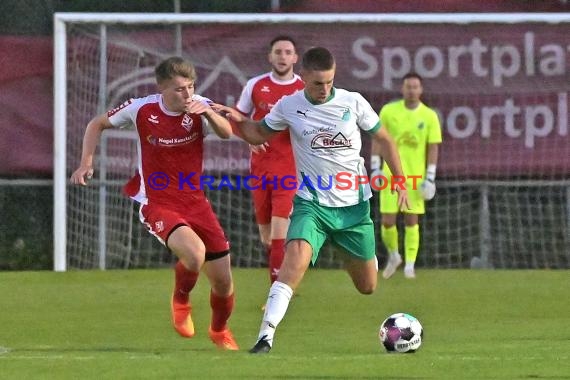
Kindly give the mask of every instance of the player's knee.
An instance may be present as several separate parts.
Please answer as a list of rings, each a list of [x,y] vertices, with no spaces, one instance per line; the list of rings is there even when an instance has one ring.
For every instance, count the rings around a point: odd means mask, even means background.
[[[203,264],[204,264],[206,251],[204,244],[199,244],[195,246],[179,246],[171,249],[175,254],[186,266],[190,270],[199,271]]]
[[[215,293],[222,296],[228,296],[232,294],[233,292],[233,283],[230,277],[226,279],[218,279],[214,281],[211,283],[211,287],[214,293]]]
[[[373,294],[376,289],[377,283],[376,285],[376,282],[367,281],[363,281],[365,282],[360,282],[356,284],[356,287],[359,292],[364,295],[369,295]]]

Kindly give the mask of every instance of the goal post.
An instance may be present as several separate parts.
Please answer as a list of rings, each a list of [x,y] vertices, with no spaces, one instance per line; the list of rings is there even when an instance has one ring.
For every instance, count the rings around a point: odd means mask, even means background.
[[[301,51],[317,44],[331,49],[337,61],[336,86],[361,92],[378,111],[382,105],[399,96],[399,80],[408,71],[415,71],[424,77],[424,101],[438,111],[444,133],[437,178],[438,192],[421,221],[421,251],[417,261],[420,266],[442,268],[486,267],[509,268],[570,268],[570,144],[568,134],[568,106],[570,15],[563,13],[480,14],[217,14],[55,13],[54,18],[54,271],[64,271],[70,268],[126,268],[170,265],[173,259],[138,223],[136,205],[121,195],[121,186],[133,172],[136,162],[136,140],[133,135],[111,132],[104,137],[96,158],[94,179],[86,188],[67,185],[70,175],[79,163],[82,136],[88,121],[95,115],[120,104],[123,100],[155,92],[153,69],[163,58],[180,53],[194,63],[198,72],[197,93],[233,106],[246,80],[268,70],[266,45],[277,34],[288,34],[295,38]],[[235,266],[264,266],[249,193],[225,188],[207,191],[231,244]],[[206,174],[218,179],[225,175],[234,178],[248,172],[248,146],[235,138],[227,142],[209,138],[206,142],[204,167]],[[343,264],[333,247],[327,246],[318,263],[324,267],[339,267]],[[362,153],[368,155],[368,145]]]

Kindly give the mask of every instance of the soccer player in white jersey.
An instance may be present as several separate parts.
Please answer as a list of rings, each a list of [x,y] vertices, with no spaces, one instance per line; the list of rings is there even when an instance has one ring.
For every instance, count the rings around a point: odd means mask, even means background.
[[[395,141],[400,155],[404,171],[409,176],[406,182],[410,204],[410,208],[403,211],[403,216],[405,225],[404,232],[405,259],[404,276],[409,279],[415,278],[415,264],[420,244],[419,215],[425,214],[425,201],[434,198],[436,189],[435,180],[439,148],[442,141],[442,133],[437,113],[426,105],[420,100],[423,90],[422,79],[417,73],[408,73],[402,79],[402,99],[386,104],[379,113],[382,124]],[[393,275],[402,262],[398,247],[399,241],[396,223],[399,210],[396,197],[389,191],[385,189],[380,192],[380,209],[382,218],[381,231],[381,236],[389,254],[385,268],[382,274],[387,279]],[[382,174],[390,177],[390,170],[385,166],[381,168],[379,155],[372,155],[371,160],[371,177]],[[418,187],[414,189],[410,176],[422,176]],[[377,148],[373,145],[373,151]]]
[[[154,71],[160,93],[127,101],[120,106],[91,120],[86,129],[80,166],[71,176],[71,183],[86,185],[85,179],[93,175],[93,157],[103,129],[134,126],[139,136],[138,145],[139,155],[138,172],[125,188],[125,192],[133,199],[141,204],[140,220],[154,236],[180,259],[175,266],[175,283],[171,303],[171,311],[174,328],[182,337],[191,338],[195,333],[191,313],[190,294],[196,283],[202,268],[211,285],[210,302],[212,314],[208,335],[219,348],[236,351],[238,347],[227,324],[234,307],[234,294],[229,252],[229,244],[216,216],[199,183],[202,174],[203,140],[206,129],[211,128],[220,138],[229,138],[232,132],[230,122],[211,108],[209,100],[194,93],[196,74],[193,65],[179,57],[171,57],[160,63]],[[187,176],[188,180],[180,182],[180,175]]]
[[[295,176],[295,164],[288,129],[275,135],[268,143],[252,148],[250,167],[251,174],[257,179],[250,183],[251,191],[261,242],[267,253],[270,285],[276,280],[285,252],[285,241],[295,189],[277,185],[284,177]],[[293,72],[294,65],[298,59],[295,42],[290,36],[282,35],[272,39],[269,45],[268,59],[272,68],[270,72],[251,78],[246,84],[236,105],[237,110],[255,120],[261,120],[277,102],[281,98],[304,88],[304,84],[301,78]],[[265,186],[266,179],[269,180]]]
[[[368,184],[355,178],[366,178],[366,170],[360,152],[362,144],[360,130],[370,133],[378,142],[385,158],[395,175],[403,175],[397,150],[393,141],[381,126],[378,116],[361,94],[333,87],[335,72],[335,62],[331,53],[323,47],[315,47],[308,50],[302,57],[301,76],[305,83],[305,90],[282,98],[262,121],[254,122],[228,107],[220,106],[220,110],[237,123],[243,138],[252,144],[261,144],[278,131],[289,129],[296,165],[298,187],[288,232],[285,257],[277,279],[270,289],[262,322],[257,341],[250,353],[268,353],[273,344],[275,329],[284,317],[294,290],[299,284],[310,263],[314,264],[325,240],[329,238],[347,254],[345,267],[358,291],[363,294],[372,294],[376,287],[378,269],[375,246],[374,227],[370,215],[370,203],[371,191]],[[407,207],[407,193],[405,188],[397,187],[399,207]],[[344,182],[350,178],[350,186]],[[339,176],[345,180],[339,182]]]

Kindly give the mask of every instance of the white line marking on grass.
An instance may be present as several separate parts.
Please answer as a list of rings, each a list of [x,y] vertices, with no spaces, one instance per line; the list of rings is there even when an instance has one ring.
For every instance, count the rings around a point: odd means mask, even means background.
[[[63,355],[11,355],[8,357],[0,357],[0,359],[21,360],[77,360],[81,361],[94,360],[97,358],[94,356],[85,356]]]
[[[523,360],[528,361],[543,360],[547,358],[551,359],[560,360],[567,360],[569,356],[557,356],[553,359],[551,355],[547,357],[543,356],[515,356],[511,357],[499,356],[480,356],[476,355],[470,356],[446,355],[439,355],[436,359],[443,360],[450,360],[454,361],[458,360],[469,361],[490,361],[488,360],[497,361],[519,361]]]
[[[4,347],[0,346],[0,355],[6,354],[11,350],[7,347]]]

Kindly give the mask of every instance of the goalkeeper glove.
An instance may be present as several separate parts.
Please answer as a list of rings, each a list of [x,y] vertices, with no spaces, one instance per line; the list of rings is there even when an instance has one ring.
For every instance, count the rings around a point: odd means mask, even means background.
[[[435,179],[436,173],[436,165],[431,164],[428,165],[425,177],[426,178],[421,185],[420,188],[421,193],[424,200],[430,200],[434,198],[436,191]]]
[[[378,155],[372,155],[370,161],[370,169],[371,167],[370,179],[371,187],[373,191],[378,191],[382,187],[384,174],[381,168],[382,166],[382,158]],[[379,176],[383,176],[379,178],[373,178]]]

